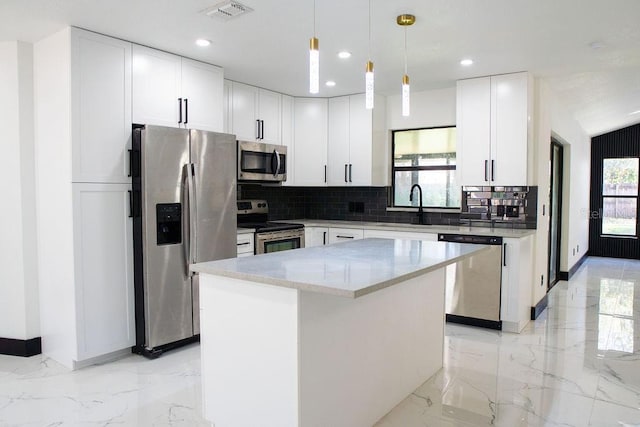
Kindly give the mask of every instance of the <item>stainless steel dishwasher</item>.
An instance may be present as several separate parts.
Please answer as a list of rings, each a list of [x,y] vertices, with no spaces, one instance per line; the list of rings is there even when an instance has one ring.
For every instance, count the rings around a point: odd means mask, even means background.
[[[446,270],[446,288],[445,301],[446,321],[501,330],[502,326],[500,318],[502,254],[502,237],[449,234],[438,234],[438,240],[444,242],[491,245],[490,249],[448,266]]]

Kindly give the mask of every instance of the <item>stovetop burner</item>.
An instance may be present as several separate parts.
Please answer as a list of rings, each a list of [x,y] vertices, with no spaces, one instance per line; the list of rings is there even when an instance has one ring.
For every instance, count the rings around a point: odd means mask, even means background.
[[[305,228],[303,224],[288,223],[268,221],[268,206],[266,200],[237,200],[237,206],[238,210],[237,223],[238,228],[252,228],[259,232],[268,232],[301,229]]]

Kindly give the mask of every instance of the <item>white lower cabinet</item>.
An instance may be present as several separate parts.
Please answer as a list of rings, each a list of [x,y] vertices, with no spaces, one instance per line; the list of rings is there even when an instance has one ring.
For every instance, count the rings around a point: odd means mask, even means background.
[[[520,238],[503,238],[501,293],[501,316],[503,331],[519,333],[530,320],[532,267],[533,242],[532,235]]]
[[[326,227],[305,227],[305,247],[309,247],[320,246],[324,245],[328,243],[328,233],[329,229]]]
[[[237,233],[237,257],[241,257],[252,256],[254,255],[254,233]]]
[[[73,238],[75,297],[75,302],[68,301],[68,308],[75,307],[76,353],[74,361],[78,362],[128,348],[135,344],[132,223],[129,199],[130,186],[125,184],[72,184],[74,234]]]
[[[386,230],[368,229],[364,229],[364,238],[379,238],[402,239],[416,240],[433,241],[437,241],[437,234],[431,233],[413,232]]]
[[[338,242],[364,238],[364,229],[342,228],[329,228],[328,239],[328,243],[334,243]]]

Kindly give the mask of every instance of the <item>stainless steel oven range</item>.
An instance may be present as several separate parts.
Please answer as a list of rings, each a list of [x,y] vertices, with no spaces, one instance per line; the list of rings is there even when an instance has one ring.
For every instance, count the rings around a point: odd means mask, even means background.
[[[268,221],[268,203],[264,200],[239,200],[237,203],[238,214],[237,219],[237,224],[238,228],[251,228],[255,229],[255,255],[280,251],[300,248],[304,248],[304,224],[273,222]]]

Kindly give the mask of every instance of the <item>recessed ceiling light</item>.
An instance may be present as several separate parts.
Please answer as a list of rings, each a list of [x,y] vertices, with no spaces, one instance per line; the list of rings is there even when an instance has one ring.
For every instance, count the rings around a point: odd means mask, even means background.
[[[325,85],[328,87],[332,87],[336,86],[336,82],[331,80],[327,80],[329,81],[326,81]]]
[[[464,59],[460,61],[460,64],[463,66],[469,66],[473,64],[473,60],[469,59]]]
[[[602,48],[606,46],[603,42],[599,41],[595,41],[591,43],[590,42],[589,47],[595,50],[601,49]]]
[[[631,112],[630,115],[639,114],[640,114],[640,110],[638,110]]]
[[[199,46],[202,47],[206,47],[210,45],[211,43],[211,41],[206,39],[197,39],[195,43]]]
[[[338,57],[342,59],[346,59],[351,57],[351,53],[347,51],[341,51],[338,53]]]

